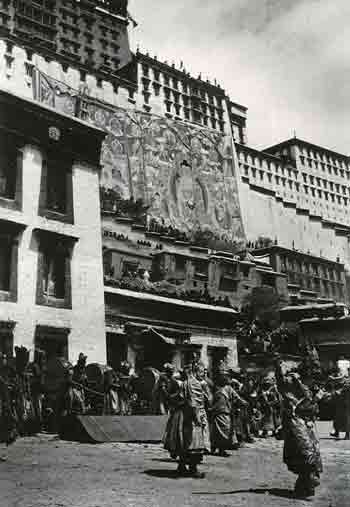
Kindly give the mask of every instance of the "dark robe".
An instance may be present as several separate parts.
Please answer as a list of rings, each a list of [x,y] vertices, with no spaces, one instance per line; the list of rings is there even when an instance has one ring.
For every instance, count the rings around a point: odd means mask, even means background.
[[[322,463],[319,442],[316,431],[315,422],[318,408],[313,396],[311,390],[298,379],[291,382],[287,382],[285,377],[277,369],[278,388],[283,398],[283,413],[282,422],[284,438],[284,444],[283,459],[289,470],[299,476],[296,485],[296,491],[302,490],[308,496],[309,494],[313,495],[315,487],[319,484],[319,478],[322,471]]]
[[[16,378],[15,401],[15,408],[17,416],[18,431],[21,436],[26,436],[34,434],[38,429],[35,418],[35,412],[33,400],[31,392],[30,377],[28,372],[24,372],[17,375]]]
[[[8,445],[14,442],[18,436],[17,429],[17,420],[13,395],[13,389],[14,387],[11,381],[10,375],[8,375],[8,367],[3,367],[0,371],[0,442]]]
[[[38,430],[40,430],[42,426],[43,422],[43,407],[45,392],[45,368],[41,365],[36,362],[32,364],[31,371],[32,375],[31,380],[31,394],[33,402],[33,406],[35,419]]]
[[[217,448],[221,450],[230,449],[237,444],[236,430],[235,411],[236,407],[247,405],[244,401],[229,384],[222,387],[218,387],[214,393],[213,403],[211,413],[211,445],[213,450]]]
[[[133,385],[133,377],[130,375],[119,375],[118,384],[119,382],[118,392],[120,412],[120,415],[132,415],[132,410],[133,392],[134,394]]]
[[[169,402],[169,391],[172,380],[172,378],[163,373],[161,373],[159,378],[155,386],[152,394],[153,396],[153,410],[155,414],[160,415],[164,415],[168,414],[170,409]]]
[[[76,385],[71,381],[67,381],[64,394],[63,399],[62,415],[66,416],[69,415],[82,415],[86,413],[85,396],[84,390]]]
[[[335,412],[334,427],[337,432],[350,432],[350,378],[344,378],[341,386],[335,393]]]
[[[269,432],[267,431],[275,432],[281,424],[281,403],[280,396],[274,385],[266,389],[262,389],[259,398],[262,415],[261,428],[264,432]]]
[[[119,396],[118,391],[120,387],[118,378],[114,371],[110,369],[105,376],[105,384],[104,407],[104,412],[103,410],[104,415],[116,415],[120,413],[120,407]]]
[[[164,447],[169,451],[172,456],[178,456],[183,462],[192,463],[199,463],[202,459],[203,455],[210,450],[209,429],[207,417],[205,409],[205,396],[201,382],[192,376],[183,382],[177,382],[176,391],[173,392],[172,397],[173,408],[170,414],[164,438]]]

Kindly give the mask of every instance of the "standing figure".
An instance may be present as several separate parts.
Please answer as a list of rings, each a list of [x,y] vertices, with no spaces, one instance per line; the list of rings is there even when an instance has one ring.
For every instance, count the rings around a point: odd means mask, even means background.
[[[14,403],[14,390],[16,377],[15,376],[15,371],[8,365],[8,359],[6,355],[0,354],[0,442],[5,443],[8,445],[12,444],[16,439],[18,435],[17,428],[17,421]]]
[[[237,438],[240,445],[244,445],[244,443],[253,443],[254,439],[252,435],[251,424],[252,423],[251,418],[249,402],[250,391],[249,380],[245,374],[241,373],[237,374],[236,372],[237,378],[233,378],[232,382],[232,386],[238,395],[244,400],[249,403],[237,405],[236,412],[236,416]]]
[[[244,399],[248,402],[247,413],[248,411],[249,426],[251,437],[258,437],[261,431],[263,414],[262,414],[260,401],[257,387],[256,382],[251,376],[245,383],[243,390]]]
[[[31,391],[31,386],[29,366],[29,350],[24,347],[15,347],[16,387],[14,391],[15,401],[15,407],[17,418],[18,431],[21,436],[25,436],[33,434],[36,430],[35,425],[35,419],[34,406]]]
[[[169,418],[164,439],[164,446],[170,453],[172,457],[179,457],[178,473],[182,476],[191,476],[195,478],[203,478],[205,474],[198,472],[198,465],[202,462],[204,454],[208,453],[210,449],[209,434],[209,428],[205,408],[205,398],[202,386],[194,374],[193,364],[189,364],[184,367],[183,372],[183,380],[177,383],[177,392],[172,393],[172,401],[174,408],[171,412]]]
[[[85,395],[84,391],[81,387],[76,385],[73,379],[74,375],[74,369],[69,368],[66,373],[66,380],[65,385],[63,389],[63,395],[61,412],[61,416],[81,415],[85,414],[86,410],[85,399]]]
[[[262,437],[265,438],[271,434],[272,435],[276,434],[277,431],[280,426],[281,422],[280,415],[280,397],[275,385],[274,380],[270,378],[266,378],[262,381],[260,394],[259,398],[262,414]]]
[[[35,422],[38,431],[42,430],[43,422],[43,405],[45,393],[45,385],[46,363],[46,356],[45,352],[41,350],[36,350],[36,356],[34,362],[31,367],[31,391],[33,403]]]
[[[104,415],[116,415],[120,413],[120,407],[118,391],[120,387],[118,378],[116,374],[113,369],[109,369],[105,372],[104,379],[104,412],[103,410]]]
[[[173,377],[175,372],[175,368],[171,363],[166,363],[163,368],[163,372],[161,373],[152,393],[153,403],[153,410],[155,414],[160,415],[167,415],[170,409],[169,402],[169,389],[172,383]]]
[[[77,363],[73,368],[73,380],[74,382],[79,384],[82,386],[86,386],[87,382],[86,365],[87,360],[87,356],[80,352]]]
[[[127,361],[123,361],[120,366],[119,379],[119,392],[118,390],[120,409],[120,415],[132,415],[132,401],[134,392],[132,383],[133,379],[130,373],[131,369],[131,365]]]
[[[320,475],[322,471],[322,462],[320,452],[319,441],[316,433],[315,420],[317,413],[317,403],[314,399],[311,390],[305,383],[303,383],[297,373],[283,374],[281,364],[278,360],[276,367],[276,374],[278,385],[278,389],[283,398],[283,410],[282,423],[284,438],[284,444],[283,459],[289,470],[299,476],[295,485],[295,495],[300,498],[305,498],[314,496],[316,487],[320,484]],[[308,383],[312,384],[312,378],[308,377]]]
[[[194,368],[195,376],[200,383],[202,387],[204,398],[205,408],[208,419],[209,419],[209,412],[210,414],[213,399],[213,395],[211,386],[213,385],[210,379],[208,378],[206,370],[204,366],[201,362],[196,362]]]
[[[345,439],[348,440],[350,439],[350,378],[347,376],[337,377],[332,379],[336,384],[336,388],[333,395],[334,399],[335,410],[334,421],[334,431],[331,435],[338,439],[341,432],[345,432]]]
[[[249,404],[240,397],[230,384],[229,372],[222,370],[217,377],[217,386],[214,395],[211,416],[211,445],[212,455],[218,448],[220,456],[225,457],[229,456],[226,451],[238,447],[238,443],[236,435],[236,427],[235,415],[236,409],[240,406],[246,406]]]

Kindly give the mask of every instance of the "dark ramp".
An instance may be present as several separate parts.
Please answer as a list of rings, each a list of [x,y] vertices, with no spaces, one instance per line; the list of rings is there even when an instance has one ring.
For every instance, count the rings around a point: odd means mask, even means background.
[[[60,423],[60,428],[59,435],[61,439],[66,440],[87,443],[122,442],[161,442],[166,426],[167,416],[86,416],[71,416],[63,418]]]

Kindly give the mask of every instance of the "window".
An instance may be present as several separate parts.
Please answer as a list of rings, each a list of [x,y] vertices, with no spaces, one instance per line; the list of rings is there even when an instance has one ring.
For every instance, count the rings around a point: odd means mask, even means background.
[[[249,276],[250,271],[250,267],[248,266],[241,265],[240,268],[242,275],[243,273],[244,278],[248,278]]]
[[[261,275],[261,284],[264,285],[269,286],[274,288],[276,284],[276,281],[275,276],[267,273],[265,273]]]
[[[195,261],[194,262],[195,272],[195,276],[200,276],[207,277],[208,275],[208,262],[205,260],[197,260]]]
[[[124,261],[123,264],[123,277],[127,277],[134,276],[138,273],[139,266],[139,262],[135,261]]]
[[[44,262],[43,269],[44,273],[43,278],[43,291],[44,295],[48,297],[52,297],[58,299],[65,299],[65,281],[66,275],[65,270],[66,258],[56,251],[51,252],[47,251],[44,256]]]
[[[35,230],[39,236],[38,269],[37,296],[36,300],[37,304],[62,308],[71,308],[71,254],[75,238],[67,237],[55,233],[39,230]]]
[[[54,327],[38,325],[36,329],[35,338],[35,349],[38,350],[39,349],[45,351],[47,359],[56,358],[56,357],[68,359],[68,337],[70,330],[67,328],[54,328]]]
[[[42,171],[40,201],[39,212],[42,216],[56,220],[73,223],[73,208],[72,175],[72,161],[63,158],[59,159],[49,156],[43,163]]]
[[[16,158],[16,153],[11,146],[2,146],[0,157],[0,196],[9,199],[15,199],[16,179],[16,165],[17,167]]]
[[[175,268],[176,272],[180,273],[184,273],[186,268],[186,258],[182,256],[176,256],[175,261]]]
[[[231,278],[230,277],[222,276],[220,279],[219,290],[225,292],[236,292],[237,290],[238,285],[238,281]]]
[[[2,135],[0,138],[0,205],[16,209],[20,208],[20,204],[19,199],[21,182],[22,154],[14,137],[9,135]]]
[[[153,83],[154,93],[156,97],[157,95],[157,98],[160,94],[160,85],[156,83]]]
[[[48,166],[47,177],[47,199],[46,203],[48,209],[56,212],[64,214],[66,211],[67,189],[66,186],[66,175],[56,160],[55,162],[51,162]]]
[[[0,236],[0,242],[1,240],[0,247],[0,291],[9,292],[10,290],[11,267],[12,251],[12,244],[9,240],[9,238],[5,238]]]
[[[13,347],[14,343],[13,334],[13,330],[15,326],[15,322],[5,320],[7,321],[0,321],[0,353],[5,355],[8,357],[13,357]]]

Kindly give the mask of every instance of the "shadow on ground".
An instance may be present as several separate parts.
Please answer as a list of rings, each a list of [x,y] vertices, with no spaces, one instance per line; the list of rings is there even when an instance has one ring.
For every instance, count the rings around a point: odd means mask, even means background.
[[[176,464],[177,462],[176,460],[169,458],[152,458],[152,460],[150,461],[161,462],[168,463],[172,463]]]
[[[267,494],[273,496],[290,499],[296,500],[296,498],[293,490],[284,489],[278,488],[253,488],[249,489],[246,489],[222,492],[218,491],[212,492],[194,492],[193,495],[199,495],[203,496],[212,495],[226,495],[251,494],[259,494],[263,495]],[[300,501],[304,501],[304,499],[300,499]]]
[[[283,498],[296,500],[295,494],[293,490],[284,489],[280,488],[253,488],[249,489],[245,489],[229,491],[212,491],[208,492],[204,491],[200,492],[193,492],[192,495],[205,496],[233,495],[246,494],[269,495],[278,497]],[[166,469],[158,470],[160,469],[150,469],[144,471],[144,474],[154,477],[160,478],[175,479],[183,478],[185,477],[180,477],[175,469],[170,470]],[[304,501],[304,498],[299,500]]]
[[[146,470],[145,469],[144,474],[154,477],[163,478],[167,478],[176,479],[180,478],[179,474],[177,472],[176,468],[175,468],[171,470],[165,469],[160,470],[158,469],[154,469]]]

